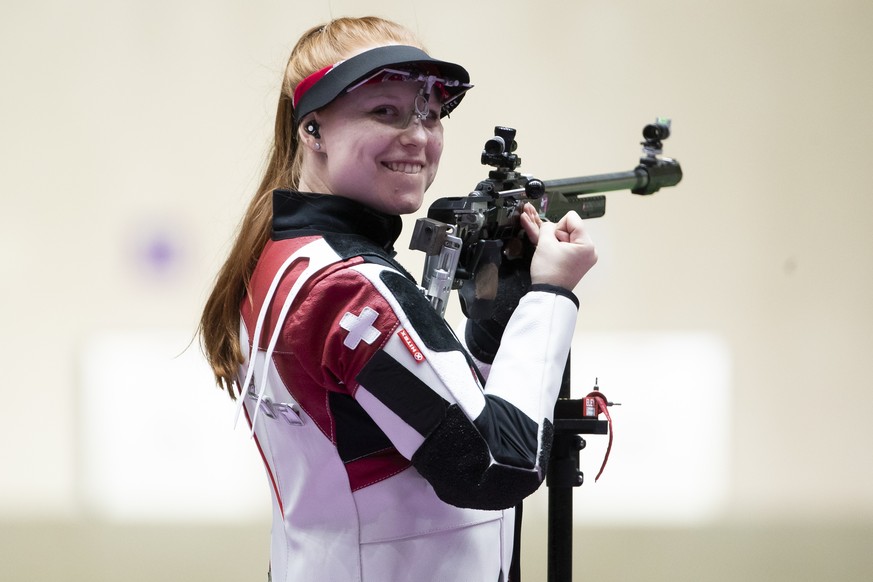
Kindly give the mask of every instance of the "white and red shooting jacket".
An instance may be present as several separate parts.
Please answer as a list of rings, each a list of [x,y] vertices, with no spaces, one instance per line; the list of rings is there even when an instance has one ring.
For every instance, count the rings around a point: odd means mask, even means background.
[[[342,197],[275,191],[273,236],[262,252],[241,308],[243,350],[248,356],[238,375],[244,390],[242,402],[270,481],[273,504],[271,567],[273,581],[506,581],[512,553],[515,505],[538,488],[543,479],[552,435],[551,419],[579,308],[571,292],[551,287],[532,287],[515,310],[492,365],[476,363],[444,320],[433,309],[412,277],[393,261],[393,244],[400,232],[401,221]]]

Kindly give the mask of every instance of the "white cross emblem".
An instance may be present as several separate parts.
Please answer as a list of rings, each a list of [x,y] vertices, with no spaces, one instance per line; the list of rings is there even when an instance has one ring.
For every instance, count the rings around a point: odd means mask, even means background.
[[[349,332],[344,341],[344,345],[352,349],[356,349],[361,341],[371,345],[382,333],[371,325],[377,318],[379,313],[369,307],[365,307],[360,316],[356,316],[348,311],[342,318],[339,326]]]

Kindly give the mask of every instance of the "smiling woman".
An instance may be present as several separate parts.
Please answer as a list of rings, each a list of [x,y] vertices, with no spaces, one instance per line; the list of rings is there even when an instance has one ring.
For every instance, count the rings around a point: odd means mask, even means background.
[[[320,139],[308,133],[304,143],[313,150],[313,155],[305,155],[299,189],[314,192],[339,193],[387,214],[409,214],[419,209],[426,191],[436,176],[443,145],[443,130],[439,115],[440,104],[437,97],[431,95],[421,119],[416,112],[417,98],[421,98],[422,82],[389,81],[377,84],[367,84],[340,97],[321,112],[311,114],[311,123],[319,127]]]
[[[443,118],[456,107],[471,84],[463,66],[431,58],[405,28],[378,18],[339,19],[308,31],[292,51],[279,102],[274,146],[268,169],[201,317],[201,339],[218,383],[236,398],[250,425],[271,485],[274,519],[270,564],[273,580],[511,580],[516,505],[542,484],[552,434],[551,419],[573,333],[578,301],[571,291],[596,261],[596,252],[575,213],[555,224],[542,224],[531,208],[520,218],[526,234],[537,247],[530,265],[532,283],[518,302],[498,346],[464,345],[430,305],[413,278],[394,259],[393,247],[402,226],[401,215],[416,211],[436,175],[443,147]],[[467,338],[481,338],[477,322],[468,322]]]
[[[443,145],[441,117],[457,105],[470,85],[468,73],[461,66],[433,59],[416,47],[400,45],[370,47],[345,60],[317,71],[301,81],[294,91],[294,117],[306,130],[300,135],[303,149],[299,190],[342,195],[389,214],[407,214],[418,210],[426,190],[435,178]]]

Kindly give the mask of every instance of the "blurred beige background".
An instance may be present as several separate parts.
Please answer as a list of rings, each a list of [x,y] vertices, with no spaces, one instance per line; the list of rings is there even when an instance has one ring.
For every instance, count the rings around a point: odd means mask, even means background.
[[[232,407],[188,346],[211,282],[258,177],[268,143],[281,69],[301,31],[332,16],[374,14],[391,17],[418,31],[433,55],[465,64],[477,85],[448,123],[442,171],[428,198],[466,194],[485,174],[478,152],[496,124],[517,127],[522,169],[545,179],[630,170],[636,162],[640,129],[658,115],[673,117],[673,134],[664,148],[686,171],[682,184],[645,199],[609,193],[606,217],[590,222],[602,261],[577,291],[584,304],[578,332],[596,345],[605,337],[633,370],[654,344],[687,391],[670,394],[671,372],[657,372],[663,406],[641,407],[645,385],[613,385],[608,395],[622,401],[611,465],[595,487],[591,469],[577,494],[574,581],[857,581],[873,579],[873,422],[873,385],[869,369],[873,346],[873,200],[869,192],[870,142],[873,137],[873,4],[859,0],[687,0],[495,1],[133,2],[37,0],[0,5],[0,301],[5,308],[0,354],[5,398],[0,415],[0,579],[12,581],[263,580],[268,557],[269,497],[254,449],[243,431],[231,429]],[[541,491],[526,514],[524,580],[545,580],[545,517]],[[652,517],[604,504],[596,519],[585,516],[598,491],[625,490],[631,509],[635,487],[642,499],[648,491],[683,492]],[[643,439],[649,444],[644,465],[627,460]],[[654,428],[635,434],[633,417],[642,410]],[[419,273],[421,257],[406,250],[401,259]],[[701,432],[709,435],[698,452],[682,454]],[[624,347],[622,337],[653,340]],[[408,244],[411,218],[398,247]],[[684,393],[701,401],[685,407]]]

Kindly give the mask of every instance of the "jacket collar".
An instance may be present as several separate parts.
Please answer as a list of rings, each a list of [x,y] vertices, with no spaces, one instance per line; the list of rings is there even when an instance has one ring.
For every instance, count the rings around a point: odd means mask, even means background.
[[[274,241],[315,233],[313,232],[363,236],[393,254],[393,245],[399,236],[402,228],[402,220],[399,216],[382,213],[353,200],[335,195],[305,193],[289,190],[274,190],[273,195],[273,208],[272,237]]]

